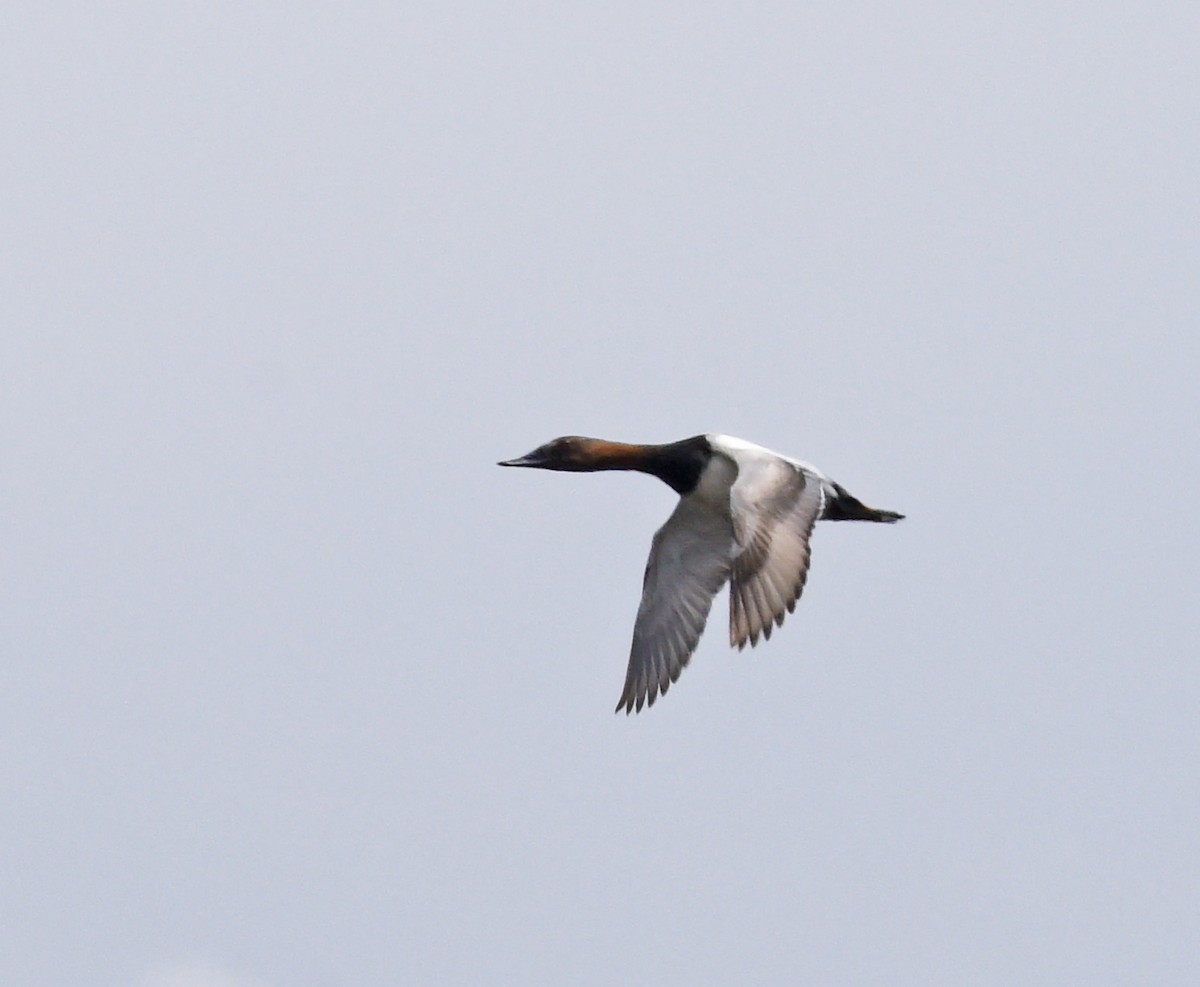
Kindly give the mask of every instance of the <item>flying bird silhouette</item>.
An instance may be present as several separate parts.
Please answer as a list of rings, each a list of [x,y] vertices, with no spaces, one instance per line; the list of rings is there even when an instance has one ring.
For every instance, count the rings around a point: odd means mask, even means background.
[[[625,683],[616,711],[637,712],[666,692],[690,660],[703,631],[716,593],[730,581],[730,644],[740,649],[767,638],[793,609],[805,586],[810,558],[809,538],[816,520],[894,523],[905,515],[868,507],[811,465],[728,435],[706,434],[667,444],[629,444],[576,436],[559,437],[525,455],[498,465],[564,471],[636,470],[658,477],[681,495],[675,510],[654,536],[645,573]]]

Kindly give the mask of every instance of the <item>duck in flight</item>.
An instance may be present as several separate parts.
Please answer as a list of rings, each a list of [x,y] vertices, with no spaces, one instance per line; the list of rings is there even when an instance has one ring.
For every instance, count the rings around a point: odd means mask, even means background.
[[[767,638],[793,609],[805,585],[810,559],[809,539],[816,520],[894,523],[904,515],[868,507],[813,466],[742,440],[720,434],[706,434],[667,444],[628,444],[576,436],[559,437],[521,457],[498,465],[565,471],[635,470],[658,477],[681,496],[673,513],[654,536],[646,569],[625,683],[616,711],[637,712],[667,691],[689,661],[704,629],[715,594],[730,581],[730,644],[739,649]]]

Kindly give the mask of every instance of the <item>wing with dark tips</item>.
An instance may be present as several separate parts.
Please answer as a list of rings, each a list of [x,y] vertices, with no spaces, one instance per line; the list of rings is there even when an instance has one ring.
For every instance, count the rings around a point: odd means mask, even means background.
[[[655,535],[645,573],[642,598],[635,625],[626,681],[616,711],[640,711],[644,704],[652,705],[660,693],[665,693],[687,665],[705,627],[714,596],[728,578],[734,543],[731,521],[702,504],[684,497],[670,518]]]
[[[760,634],[768,639],[774,626],[781,625],[787,612],[792,612],[804,588],[810,561],[809,541],[812,529],[823,508],[824,494],[821,479],[786,461],[772,458],[749,465],[744,463],[731,492],[731,508],[739,523],[735,533],[738,545],[732,565],[730,601],[730,642],[738,648],[757,644]]]

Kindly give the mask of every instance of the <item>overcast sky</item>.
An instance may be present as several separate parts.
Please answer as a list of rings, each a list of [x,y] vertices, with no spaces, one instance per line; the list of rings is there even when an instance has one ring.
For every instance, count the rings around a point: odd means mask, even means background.
[[[1200,14],[1192,3],[768,4],[14,4],[3,14],[0,302],[0,970],[17,987],[381,987],[401,984],[881,985],[1188,984],[1200,983],[1200,653],[1197,386],[1200,375]],[[493,465],[564,432],[660,442],[724,431],[815,463],[868,503],[908,514],[900,526],[820,525],[803,604],[767,645],[730,652],[724,594],[690,668],[653,711],[615,717],[649,541],[675,496],[650,477],[504,471]]]

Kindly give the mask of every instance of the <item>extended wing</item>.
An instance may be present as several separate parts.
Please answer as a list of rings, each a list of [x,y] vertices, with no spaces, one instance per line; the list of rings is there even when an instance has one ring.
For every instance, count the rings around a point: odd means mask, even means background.
[[[714,597],[729,576],[734,544],[732,523],[709,506],[685,497],[654,537],[644,577],[643,592],[635,626],[625,686],[615,710],[640,711],[644,703],[653,704],[659,692],[665,693],[690,660],[705,626]]]

